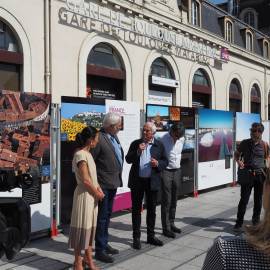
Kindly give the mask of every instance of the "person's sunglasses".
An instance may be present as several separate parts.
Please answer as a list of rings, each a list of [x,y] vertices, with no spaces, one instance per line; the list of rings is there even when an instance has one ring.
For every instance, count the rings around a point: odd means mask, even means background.
[[[249,130],[253,133],[259,132],[257,133],[262,133],[262,130],[259,128],[253,128]]]

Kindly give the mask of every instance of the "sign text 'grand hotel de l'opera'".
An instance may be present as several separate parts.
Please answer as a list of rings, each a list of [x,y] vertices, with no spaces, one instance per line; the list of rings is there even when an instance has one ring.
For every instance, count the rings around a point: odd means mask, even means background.
[[[144,18],[128,16],[118,11],[115,11],[103,6],[84,0],[66,0],[66,6],[59,9],[59,23],[90,32],[92,31],[96,31],[112,35],[127,42],[152,49],[156,49],[166,51],[171,54],[197,62],[202,62],[210,64],[210,59],[219,59],[219,51],[215,48],[206,45],[201,41],[193,40],[182,33],[179,33],[143,19]]]

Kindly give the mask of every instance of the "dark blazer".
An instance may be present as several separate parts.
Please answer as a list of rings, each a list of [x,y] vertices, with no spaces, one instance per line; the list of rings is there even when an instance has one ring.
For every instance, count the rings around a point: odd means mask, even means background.
[[[99,141],[95,148],[90,151],[96,163],[97,175],[98,182],[101,188],[108,189],[116,189],[122,185],[122,167],[119,162],[115,153],[114,147],[104,130],[105,129],[101,129],[99,133]],[[122,160],[124,157],[124,152],[121,146]],[[120,144],[118,139],[115,135],[116,140]]]
[[[151,177],[150,176],[151,182],[151,190],[156,191],[160,189],[161,183],[161,179],[160,175],[161,171],[165,169],[168,164],[163,144],[158,140],[154,138],[153,144],[150,151],[151,155],[151,157],[156,159],[157,161],[158,159],[158,167],[154,168],[152,168]],[[138,150],[139,144],[143,142],[143,139],[139,139],[134,141],[133,141],[130,146],[129,150],[125,158],[127,163],[132,164],[129,175],[128,187],[132,189],[132,188],[136,186],[137,181],[142,181],[139,179],[140,154],[139,156],[137,150]]]

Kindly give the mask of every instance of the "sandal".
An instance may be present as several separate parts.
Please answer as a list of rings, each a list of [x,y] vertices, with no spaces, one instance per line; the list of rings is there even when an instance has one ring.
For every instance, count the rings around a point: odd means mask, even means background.
[[[87,266],[89,270],[100,270],[99,266],[98,268],[92,261],[92,265],[88,260],[84,259],[83,258],[82,264],[84,268]]]

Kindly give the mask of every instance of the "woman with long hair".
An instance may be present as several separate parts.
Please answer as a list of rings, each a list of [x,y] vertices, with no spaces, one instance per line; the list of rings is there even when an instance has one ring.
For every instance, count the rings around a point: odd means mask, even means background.
[[[213,245],[208,252],[203,266],[202,270],[222,270],[227,269],[256,270],[270,269],[270,171],[268,168],[265,172],[265,177],[263,195],[264,218],[258,225],[246,227],[246,236],[244,237],[234,236],[220,237],[216,239]]]
[[[93,261],[92,254],[92,247],[95,236],[97,218],[98,208],[98,201],[103,199],[104,195],[98,184],[95,163],[90,153],[90,149],[95,147],[98,142],[98,130],[90,126],[84,128],[76,137],[76,141],[79,147],[75,152],[72,163],[72,169],[75,174],[77,185],[74,193],[71,220],[69,240],[68,247],[74,249],[75,258],[74,267],[75,270],[83,270],[85,263],[91,270],[97,270],[97,268]],[[82,256],[81,251],[84,250],[84,259]]]

